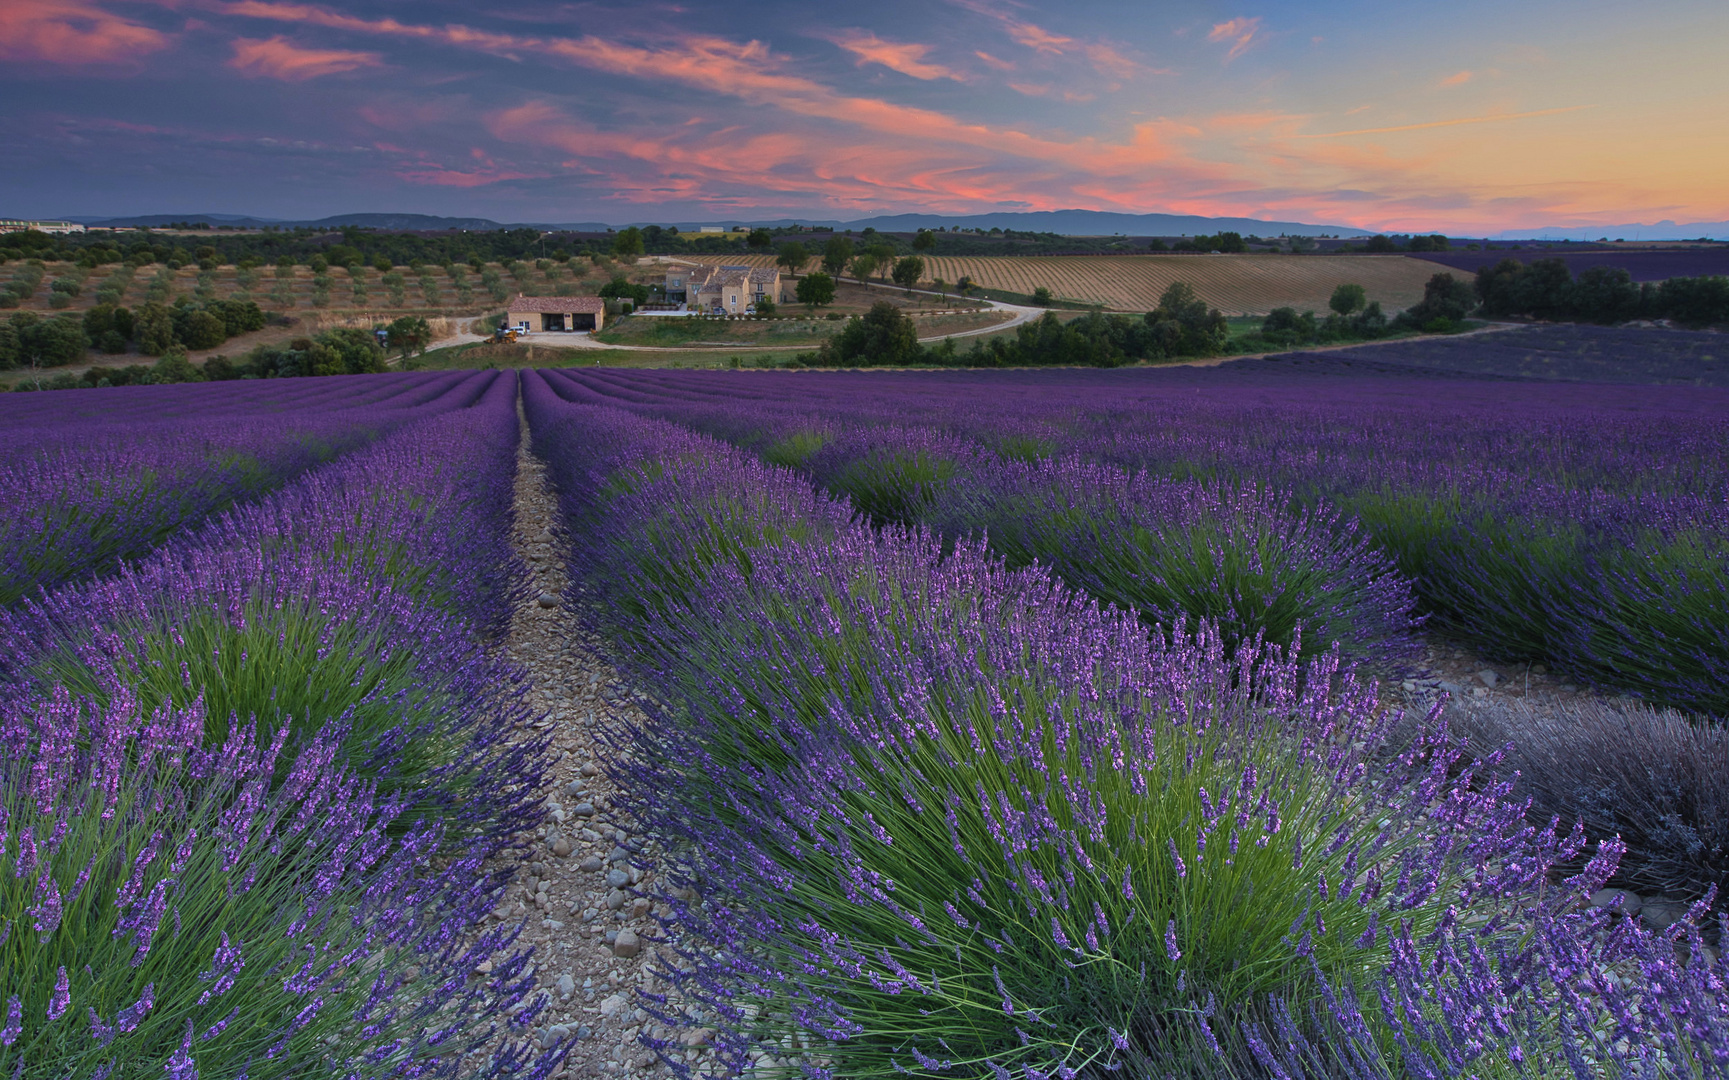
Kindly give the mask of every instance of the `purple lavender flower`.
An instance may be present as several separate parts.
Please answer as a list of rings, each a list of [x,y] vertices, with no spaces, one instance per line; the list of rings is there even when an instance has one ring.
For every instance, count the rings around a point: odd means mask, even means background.
[[[47,1019],[51,1021],[56,1020],[66,1013],[70,1005],[69,981],[66,968],[62,965],[58,968],[58,973],[46,1011]]]

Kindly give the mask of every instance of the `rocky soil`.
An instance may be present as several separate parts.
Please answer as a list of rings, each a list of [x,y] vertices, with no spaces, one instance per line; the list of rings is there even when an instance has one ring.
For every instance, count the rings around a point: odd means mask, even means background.
[[[531,674],[527,703],[536,719],[524,735],[552,734],[553,765],[545,791],[548,825],[514,866],[514,880],[492,917],[504,923],[526,925],[517,947],[533,946],[534,974],[549,1003],[537,1017],[533,1036],[546,1048],[570,1042],[562,1077],[669,1076],[671,1071],[638,1041],[641,1034],[668,1035],[641,1007],[637,991],[667,992],[653,971],[677,960],[663,942],[654,896],[663,883],[664,853],[654,839],[614,807],[615,787],[608,774],[608,750],[595,736],[597,725],[633,717],[639,699],[583,635],[574,616],[560,604],[566,572],[551,530],[557,509],[541,463],[527,452],[525,431],[515,491],[515,545],[533,573],[534,591],[516,612],[503,652]],[[682,1036],[686,1061],[699,1067],[709,1053],[699,1014]]]

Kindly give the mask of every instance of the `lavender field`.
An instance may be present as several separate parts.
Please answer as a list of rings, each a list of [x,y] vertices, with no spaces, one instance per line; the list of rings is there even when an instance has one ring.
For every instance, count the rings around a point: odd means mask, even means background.
[[[103,390],[0,400],[8,464],[0,469],[0,1075],[121,1078],[674,1075],[777,1077],[1729,1077],[1729,1000],[1719,888],[1729,884],[1729,389],[1710,377],[1712,335],[1667,334],[1649,351],[1573,327],[1186,368],[911,373],[604,370],[438,373]],[[587,875],[656,918],[633,1060],[582,1057],[581,1034],[550,1024],[555,994],[509,898],[532,858],[536,876]],[[1551,712],[1411,706],[1398,689],[1434,639],[1565,674],[1597,699]],[[655,843],[558,870],[550,779],[559,725],[583,723],[601,740],[619,817]],[[531,710],[536,677],[504,644],[516,612],[557,607],[559,633],[617,670],[633,706],[580,719]],[[536,597],[517,536],[522,450],[545,464],[568,587]],[[1678,910],[1666,923],[1636,911],[1641,894]]]
[[[1271,371],[1286,366],[1351,377],[1376,376],[1485,380],[1712,387],[1729,390],[1729,341],[1720,333],[1653,328],[1634,329],[1561,324],[1508,329],[1486,334],[1372,344],[1336,353],[1293,353],[1263,361],[1239,361],[1233,366],[1238,372],[1250,368]]]

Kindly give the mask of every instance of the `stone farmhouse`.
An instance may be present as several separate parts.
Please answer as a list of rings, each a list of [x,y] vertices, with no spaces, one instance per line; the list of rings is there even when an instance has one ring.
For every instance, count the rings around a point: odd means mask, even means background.
[[[519,294],[507,304],[506,325],[519,328],[526,325],[531,332],[584,331],[599,331],[603,326],[605,314],[605,301],[598,297],[569,297],[527,296]]]
[[[746,308],[766,298],[782,303],[795,302],[793,283],[784,277],[778,267],[761,268],[701,264],[688,266],[672,265],[667,270],[664,285],[667,303],[685,305],[694,310],[742,315]]]

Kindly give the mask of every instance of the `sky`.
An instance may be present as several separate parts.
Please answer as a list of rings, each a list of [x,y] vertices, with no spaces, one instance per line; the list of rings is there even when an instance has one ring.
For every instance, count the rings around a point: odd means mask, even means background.
[[[625,3],[249,0],[2,0],[0,21],[0,217],[220,212],[298,219],[353,212],[410,212],[525,221],[674,221],[1073,209],[1235,216],[1471,235],[1528,227],[1729,220],[1729,78],[1723,77],[1729,6],[1720,0],[1450,0],[1446,3],[926,0]]]

